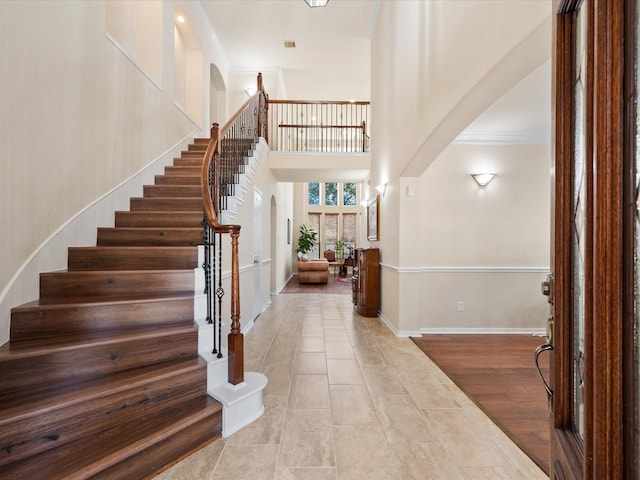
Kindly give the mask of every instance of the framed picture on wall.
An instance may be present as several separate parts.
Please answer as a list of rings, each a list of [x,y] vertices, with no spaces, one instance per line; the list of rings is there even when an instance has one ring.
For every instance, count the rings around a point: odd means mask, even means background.
[[[370,200],[367,206],[367,239],[370,241],[378,241],[380,237],[379,231],[380,201],[380,197],[378,194],[376,197]]]

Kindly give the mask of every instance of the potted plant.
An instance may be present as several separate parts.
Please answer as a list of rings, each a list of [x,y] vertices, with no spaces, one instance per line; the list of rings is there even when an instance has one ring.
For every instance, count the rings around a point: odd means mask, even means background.
[[[295,251],[303,254],[307,254],[311,250],[312,250],[317,243],[317,232],[309,229],[306,225],[302,224],[299,230],[298,247]]]
[[[344,241],[340,239],[336,240],[335,245],[337,256],[341,262],[344,258],[344,253],[345,245]]]

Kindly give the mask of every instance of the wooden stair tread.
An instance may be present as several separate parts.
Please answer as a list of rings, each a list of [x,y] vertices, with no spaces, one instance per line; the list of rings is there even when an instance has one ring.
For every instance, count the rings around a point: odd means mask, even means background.
[[[105,345],[122,342],[123,340],[132,341],[144,338],[156,338],[179,333],[190,332],[196,329],[193,324],[185,326],[174,326],[160,327],[138,331],[128,331],[124,332],[114,331],[76,335],[70,335],[55,337],[38,338],[31,340],[23,340],[8,342],[0,347],[0,362],[7,358],[16,359],[44,354],[54,351],[66,350],[101,345]],[[3,382],[0,378],[0,386]]]
[[[12,308],[12,312],[21,312],[36,311],[44,309],[63,309],[77,307],[104,306],[118,304],[127,305],[137,305],[143,303],[158,303],[166,300],[192,298],[193,294],[182,292],[176,292],[170,295],[165,294],[159,297],[152,297],[145,294],[137,295],[133,294],[120,296],[108,297],[103,296],[87,297],[64,297],[45,299],[40,298]]]
[[[192,211],[182,211],[178,210],[174,211],[160,210],[156,211],[152,210],[144,211],[119,211],[115,212],[115,225],[118,227],[131,227],[135,226],[160,227],[170,226],[179,227],[201,227],[203,216],[202,210]]]
[[[121,270],[125,268],[145,270],[159,269],[164,270],[198,268],[198,246],[96,246],[92,247],[68,247],[68,270]]]
[[[126,298],[158,298],[166,295],[187,294],[193,294],[194,284],[194,269],[160,269],[120,270],[68,270],[40,273],[40,296],[48,302],[65,296],[91,298],[99,296],[105,299],[128,297]]]
[[[156,380],[182,375],[195,369],[205,368],[205,362],[199,358],[195,357],[173,362],[165,362],[114,373],[110,375],[86,380],[79,382],[69,382],[65,384],[58,384],[38,389],[7,392],[0,393],[0,427],[9,423],[36,417],[68,405],[80,403],[96,398],[100,398],[107,393],[122,391]]]
[[[99,227],[97,235],[97,246],[147,246],[151,247],[170,246],[191,246],[203,244],[203,227],[132,227],[133,226],[124,227],[116,226],[118,227]]]
[[[172,436],[181,430],[214,415],[220,416],[221,404],[206,395],[191,400],[169,410],[163,410],[137,421],[117,426],[96,435],[90,436],[45,452],[34,458],[30,458],[4,467],[4,472],[10,478],[37,478],[45,468],[48,480],[63,479],[83,479],[88,478],[154,445],[158,440]],[[220,438],[220,430],[211,432],[211,440]]]

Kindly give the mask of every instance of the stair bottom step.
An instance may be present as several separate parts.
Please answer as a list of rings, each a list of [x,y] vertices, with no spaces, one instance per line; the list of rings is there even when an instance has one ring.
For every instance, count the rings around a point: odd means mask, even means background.
[[[203,395],[168,410],[160,410],[152,416],[119,426],[10,465],[3,467],[3,478],[44,478],[48,480],[95,479],[135,479],[148,478],[169,467],[179,459],[221,436],[222,424],[222,405],[207,395]]]

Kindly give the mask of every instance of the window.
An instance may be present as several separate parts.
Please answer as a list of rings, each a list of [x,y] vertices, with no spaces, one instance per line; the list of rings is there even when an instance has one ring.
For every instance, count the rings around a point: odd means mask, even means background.
[[[343,186],[343,206],[356,206],[356,183],[345,183]]]
[[[321,214],[315,214],[309,213],[309,222],[308,226],[310,230],[312,230],[316,232],[320,232],[320,220]],[[315,258],[319,257],[319,245],[317,244],[309,253],[310,257]],[[320,235],[318,235],[318,240],[320,239]]]
[[[343,222],[343,233],[342,238],[346,245],[350,246],[354,246],[356,241],[356,214],[342,214]]]
[[[320,184],[317,182],[310,182],[308,185],[308,205],[320,205]]]
[[[338,206],[338,184],[335,182],[329,182],[325,184],[325,205],[330,206]]]
[[[324,231],[324,241],[325,249],[335,250],[335,243],[338,238],[338,214],[325,214]]]

